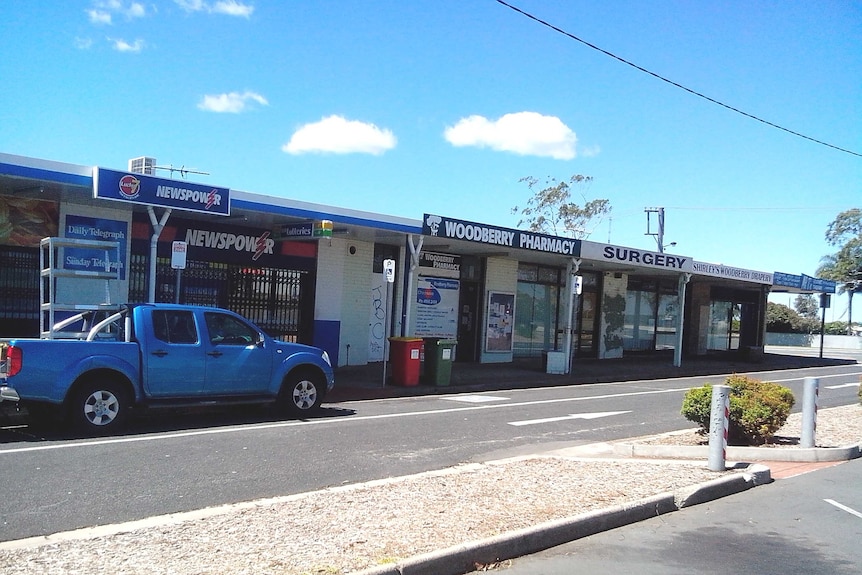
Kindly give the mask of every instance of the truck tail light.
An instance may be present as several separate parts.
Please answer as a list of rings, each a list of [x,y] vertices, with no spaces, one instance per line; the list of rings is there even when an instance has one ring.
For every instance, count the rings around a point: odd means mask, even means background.
[[[23,356],[23,350],[15,346],[10,346],[5,349],[6,374],[7,378],[13,376],[20,372],[22,366]]]

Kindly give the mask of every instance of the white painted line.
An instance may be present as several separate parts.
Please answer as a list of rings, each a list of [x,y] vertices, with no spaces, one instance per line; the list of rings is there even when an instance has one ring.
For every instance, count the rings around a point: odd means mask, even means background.
[[[580,397],[539,400],[498,404],[484,404],[462,407],[409,412],[402,412],[365,416],[347,416],[339,418],[326,417],[317,419],[234,426],[222,428],[116,438],[69,443],[59,443],[7,449],[0,449],[0,455],[60,449],[79,448],[113,444],[166,440],[196,436],[223,434],[302,426],[343,424],[350,422],[366,421],[431,415],[538,405],[631,397],[687,392],[691,387],[675,388]]]
[[[457,395],[442,397],[439,399],[468,403],[480,403],[500,401],[506,401],[511,398],[506,397],[486,395]]]
[[[857,383],[850,383],[846,384],[837,385],[829,386],[825,386],[826,389],[836,389],[852,387],[857,387],[861,384]]]
[[[815,377],[821,380],[829,378],[841,377],[854,376],[862,375],[862,372],[850,372],[846,373],[842,373],[826,375],[819,375]],[[769,379],[774,383],[779,383],[796,381],[800,381],[804,380],[804,377],[792,377],[794,378],[776,379]]]
[[[531,425],[577,419],[584,419],[586,420],[607,417],[622,414],[629,413],[632,411],[617,411],[613,412],[602,412],[578,414],[570,414],[566,416],[511,422],[507,424],[514,426],[522,426]]]
[[[851,508],[843,505],[831,499],[824,499],[824,501],[846,512],[859,518],[862,518],[862,513]]]

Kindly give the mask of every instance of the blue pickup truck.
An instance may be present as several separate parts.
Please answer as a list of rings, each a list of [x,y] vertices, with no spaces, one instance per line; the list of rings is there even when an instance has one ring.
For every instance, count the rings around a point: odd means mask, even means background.
[[[88,434],[110,433],[123,425],[132,411],[162,407],[181,407],[201,405],[271,403],[293,415],[303,416],[316,410],[335,383],[329,356],[319,348],[274,340],[242,316],[221,308],[166,304],[141,304],[122,307],[118,312],[95,320],[86,312],[59,324],[56,339],[0,339],[0,401],[18,401],[36,418],[62,419]],[[74,332],[83,324],[87,331]]]

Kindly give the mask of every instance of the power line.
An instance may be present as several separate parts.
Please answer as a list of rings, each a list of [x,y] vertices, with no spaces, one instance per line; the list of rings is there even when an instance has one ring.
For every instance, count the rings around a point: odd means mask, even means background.
[[[525,11],[502,0],[495,0],[500,4],[536,22],[625,64],[662,81],[703,99],[744,116],[796,136],[827,147],[856,156],[862,157],[862,153],[843,148],[808,136],[748,113],[703,94],[671,80],[627,60],[580,38]]]
[[[807,206],[791,207],[774,206],[764,207],[736,206],[720,207],[698,206],[700,207],[690,206],[669,206],[664,209],[682,210],[717,211],[803,211],[807,212],[814,211],[842,211],[844,208],[834,207],[811,207]]]

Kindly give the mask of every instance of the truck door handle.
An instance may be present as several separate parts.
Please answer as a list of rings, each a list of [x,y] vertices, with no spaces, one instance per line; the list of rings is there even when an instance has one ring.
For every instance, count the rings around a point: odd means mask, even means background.
[[[214,357],[218,357],[222,355],[223,355],[223,353],[219,351],[210,351],[206,354]]]
[[[168,352],[162,349],[151,352],[151,354],[156,356],[161,357],[168,355]]]

